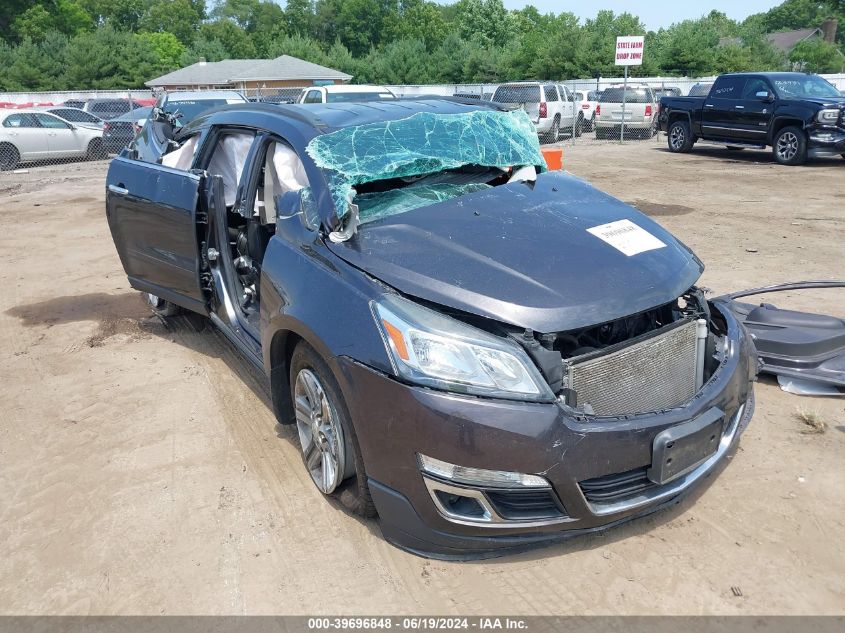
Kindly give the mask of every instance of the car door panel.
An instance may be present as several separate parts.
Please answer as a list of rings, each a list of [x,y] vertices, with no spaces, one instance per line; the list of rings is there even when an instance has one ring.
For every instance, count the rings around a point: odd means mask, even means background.
[[[741,102],[742,108],[739,108],[739,126],[742,130],[743,137],[749,142],[757,142],[765,144],[770,122],[772,118],[773,104],[766,100],[756,97],[756,93],[764,91],[772,93],[772,88],[761,78],[750,78],[746,83],[743,93],[743,97]]]
[[[744,140],[740,116],[744,107],[741,97],[745,81],[744,77],[723,76],[719,78],[705,99],[702,115],[702,135],[709,137]]]
[[[117,157],[111,163],[107,180],[106,204],[108,223],[121,260],[131,285],[137,289],[152,293],[173,303],[198,312],[206,312],[206,303],[200,280],[200,256],[197,233],[197,216],[204,179],[198,174],[174,169],[157,164]]]
[[[68,124],[54,116],[46,113],[40,113],[36,115],[46,134],[47,140],[48,150],[51,157],[69,157],[76,156],[85,151],[84,148],[80,148],[81,141],[75,130],[71,129]]]
[[[39,160],[49,158],[48,138],[45,129],[41,127],[33,113],[20,113],[8,117],[7,121],[11,127],[4,127],[4,131],[13,145],[17,148],[22,160]],[[14,119],[14,124],[9,120]]]

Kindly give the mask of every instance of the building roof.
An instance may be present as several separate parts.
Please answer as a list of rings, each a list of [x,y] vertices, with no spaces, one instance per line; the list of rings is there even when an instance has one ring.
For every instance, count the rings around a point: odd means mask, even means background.
[[[797,44],[814,36],[823,36],[822,31],[818,28],[806,28],[795,30],[771,33],[767,34],[766,38],[773,47],[785,53],[791,52]]]
[[[216,62],[199,62],[146,82],[147,86],[153,87],[179,85],[189,86],[194,85],[227,85],[243,81],[282,80],[324,80],[349,81],[352,76],[330,68],[287,55],[283,55],[274,59],[233,59]]]

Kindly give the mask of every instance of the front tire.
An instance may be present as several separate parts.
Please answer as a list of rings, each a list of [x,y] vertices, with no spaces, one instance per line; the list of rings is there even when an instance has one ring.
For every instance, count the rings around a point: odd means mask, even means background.
[[[19,163],[20,159],[20,155],[16,147],[9,143],[0,144],[0,171],[10,171],[15,169]]]
[[[667,142],[669,151],[675,153],[686,153],[692,150],[693,143],[693,139],[688,122],[682,121],[676,121],[670,125],[667,134]]]
[[[797,127],[789,126],[780,130],[773,141],[773,156],[776,162],[780,164],[792,166],[800,165],[806,162],[807,156],[807,137],[803,130]]]
[[[89,160],[100,160],[107,157],[106,149],[102,139],[94,138],[89,143],[86,151],[86,155]]]
[[[585,123],[583,115],[579,113],[574,129],[574,137],[580,137],[584,131],[584,127]]]
[[[314,483],[323,494],[337,498],[348,510],[362,517],[372,517],[377,514],[367,484],[367,476],[357,439],[344,399],[331,371],[325,362],[310,345],[301,341],[295,349],[290,362],[290,385],[298,436],[305,466]]]
[[[151,293],[144,293],[144,297],[147,304],[153,312],[155,314],[160,317],[171,317],[176,316],[182,313],[182,308]]]

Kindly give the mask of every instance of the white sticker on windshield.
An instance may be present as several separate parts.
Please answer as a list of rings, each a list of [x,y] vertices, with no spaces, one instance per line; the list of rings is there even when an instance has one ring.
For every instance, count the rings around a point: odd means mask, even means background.
[[[625,219],[587,229],[588,232],[609,244],[627,256],[632,256],[639,253],[665,247],[664,243],[644,229],[635,224],[629,220]]]

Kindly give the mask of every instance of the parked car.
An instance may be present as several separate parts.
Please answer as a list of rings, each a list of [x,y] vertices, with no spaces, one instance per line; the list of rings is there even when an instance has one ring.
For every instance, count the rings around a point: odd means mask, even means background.
[[[178,126],[185,125],[204,112],[213,108],[229,104],[249,102],[241,93],[231,90],[209,90],[207,91],[180,91],[166,92],[159,96],[154,107],[175,117]]]
[[[395,94],[386,87],[374,85],[330,85],[326,86],[314,86],[303,89],[296,103],[307,104],[352,102],[392,100],[396,98]]]
[[[532,82],[517,82],[499,85],[493,94],[492,101],[512,109],[520,108],[526,111],[534,124],[538,135],[544,142],[553,143],[559,140],[561,130],[566,130],[572,135],[580,134],[580,128],[576,125],[577,117],[574,104],[566,91],[560,93],[557,85],[552,83]]]
[[[103,123],[103,119],[95,115],[78,108],[61,106],[50,106],[43,110],[60,117],[64,120],[81,126],[90,127],[95,127],[102,130]]]
[[[96,159],[105,157],[101,130],[90,127],[83,127],[67,122],[52,114],[38,110],[0,110],[0,170],[13,170],[21,163],[42,160],[81,157]]]
[[[134,110],[130,112],[105,122],[103,126],[103,138],[107,151],[115,153],[124,147],[128,146],[141,130],[152,113],[153,107],[142,107]]]
[[[130,144],[131,148],[141,160],[154,162],[160,158],[170,141],[174,131],[210,110],[232,104],[244,104],[249,102],[241,93],[234,91],[191,91],[187,92],[171,92],[160,95],[153,110],[145,123]]]
[[[697,83],[692,86],[687,96],[694,97],[703,97],[708,95],[713,86],[712,82],[708,83]]]
[[[652,89],[644,84],[639,85],[629,84],[626,91],[622,86],[608,88],[603,91],[600,102],[596,108],[595,128],[596,138],[620,138],[623,118],[623,100],[624,104],[625,135],[632,137],[649,138],[656,134],[657,128],[657,104]]]
[[[384,537],[401,547],[430,556],[471,557],[592,531],[665,507],[697,487],[732,453],[753,412],[754,349],[732,313],[696,286],[704,264],[683,244],[647,216],[562,171],[547,171],[532,121],[522,112],[446,99],[405,100],[379,104],[233,105],[205,114],[174,133],[161,163],[136,160],[128,149],[109,164],[105,213],[129,284],[143,293],[154,312],[166,318],[184,308],[208,316],[246,359],[266,373],[277,421],[295,426],[306,470],[319,491],[364,517],[378,514]]]
[[[140,103],[132,99],[104,98],[86,99],[81,107],[84,111],[95,115],[104,120],[108,120],[126,113],[136,108],[142,107]]]
[[[845,100],[831,84],[817,75],[801,73],[732,73],[719,76],[707,97],[664,97],[661,101],[660,127],[667,132],[669,150],[673,152],[689,152],[698,140],[717,143],[738,149],[748,147],[762,149],[771,146],[774,158],[779,164],[800,165],[809,157],[845,155]]]
[[[582,127],[584,131],[591,131],[594,129],[595,117],[595,110],[599,100],[599,91],[576,90],[574,91],[576,107],[580,107],[583,121]]]
[[[682,96],[682,92],[680,88],[676,87],[664,87],[658,88],[654,88],[653,91],[657,100],[665,96]]]

